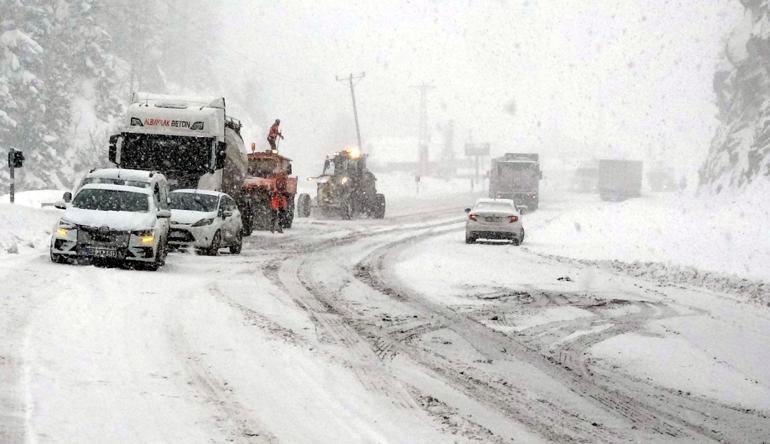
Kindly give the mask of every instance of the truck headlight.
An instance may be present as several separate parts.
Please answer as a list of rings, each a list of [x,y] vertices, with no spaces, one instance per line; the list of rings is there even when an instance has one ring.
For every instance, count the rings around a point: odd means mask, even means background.
[[[193,224],[192,223],[192,227],[198,227],[210,225],[214,222],[214,218],[206,218],[198,221]]]

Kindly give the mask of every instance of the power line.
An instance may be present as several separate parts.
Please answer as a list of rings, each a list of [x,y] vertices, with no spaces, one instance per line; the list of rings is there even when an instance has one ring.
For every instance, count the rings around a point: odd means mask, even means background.
[[[425,175],[428,171],[428,166],[429,154],[428,150],[429,138],[428,124],[427,103],[427,92],[435,87],[425,82],[421,84],[412,86],[412,88],[418,89],[420,92],[420,109],[418,133],[418,175]]]
[[[365,72],[363,72],[358,75],[354,76],[351,72],[348,77],[342,77],[336,76],[336,81],[343,81],[348,80],[351,94],[353,109],[355,122],[357,139],[358,145],[359,150],[363,151],[363,147],[361,137],[357,109],[355,97],[354,80],[363,79],[365,76]]]

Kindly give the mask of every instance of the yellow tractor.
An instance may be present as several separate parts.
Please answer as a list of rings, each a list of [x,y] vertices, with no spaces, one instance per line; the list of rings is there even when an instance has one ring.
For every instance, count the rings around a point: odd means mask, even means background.
[[[386,203],[385,196],[376,190],[376,177],[366,166],[366,155],[355,149],[348,149],[330,154],[325,161],[322,174],[314,179],[317,181],[317,194],[314,205],[323,217],[338,216],[345,220],[360,217],[383,218],[385,214]],[[309,216],[312,203],[309,195],[301,194],[298,201],[298,216],[303,217]]]

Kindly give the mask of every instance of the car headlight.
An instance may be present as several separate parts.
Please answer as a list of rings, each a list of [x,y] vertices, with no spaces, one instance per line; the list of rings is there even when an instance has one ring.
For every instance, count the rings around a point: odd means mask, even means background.
[[[60,220],[56,228],[55,233],[57,237],[62,238],[67,238],[72,230],[76,230],[77,226],[65,220]]]
[[[131,234],[138,239],[142,243],[140,244],[149,245],[154,243],[154,230],[143,230],[141,231],[136,231]]]
[[[192,227],[198,227],[210,225],[214,222],[214,218],[206,218],[198,221],[193,224],[192,223]]]

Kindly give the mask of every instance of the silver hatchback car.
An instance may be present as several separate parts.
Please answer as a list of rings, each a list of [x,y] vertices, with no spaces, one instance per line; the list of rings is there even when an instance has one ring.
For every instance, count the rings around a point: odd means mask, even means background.
[[[477,200],[473,208],[466,208],[465,212],[469,214],[466,223],[466,243],[471,244],[478,239],[500,239],[509,240],[516,246],[520,245],[524,238],[525,233],[522,224],[522,217],[512,199],[499,199],[483,198]]]

